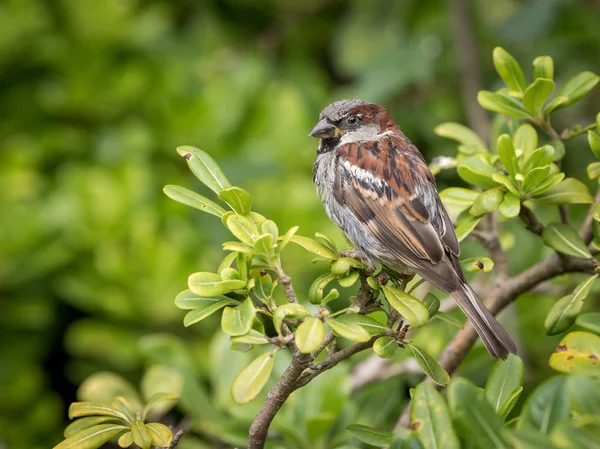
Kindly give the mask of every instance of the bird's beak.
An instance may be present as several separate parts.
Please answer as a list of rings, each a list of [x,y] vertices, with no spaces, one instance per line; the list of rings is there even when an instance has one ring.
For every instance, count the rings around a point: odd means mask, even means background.
[[[315,137],[323,139],[334,138],[340,137],[342,133],[341,130],[334,125],[328,123],[326,119],[322,119],[314,127],[309,134],[310,137]]]

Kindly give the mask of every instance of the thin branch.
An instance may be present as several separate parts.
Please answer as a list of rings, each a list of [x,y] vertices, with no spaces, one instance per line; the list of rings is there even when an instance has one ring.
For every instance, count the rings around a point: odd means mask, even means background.
[[[422,374],[422,370],[414,358],[409,358],[400,363],[396,363],[392,364],[390,359],[383,359],[374,354],[373,356],[356,365],[351,376],[351,390],[355,392],[377,381],[380,381],[405,374]]]
[[[269,393],[261,409],[250,427],[249,432],[248,449],[262,449],[266,441],[269,427],[274,417],[290,394],[297,388],[297,380],[304,370],[308,367],[311,362],[312,358],[310,354],[302,354],[298,353],[293,355],[292,361]]]
[[[174,429],[172,429],[173,436],[168,446],[162,447],[157,447],[157,449],[172,449],[176,447],[179,443],[181,439],[184,435],[190,428],[192,424],[190,417],[186,416],[180,422]]]
[[[277,269],[277,273],[279,277],[279,282],[283,285],[288,302],[293,303],[298,303],[297,297],[292,284],[292,278],[284,272],[280,265]]]
[[[485,302],[486,306],[493,315],[497,315],[502,309],[514,301],[519,295],[532,289],[544,281],[563,274],[575,272],[595,273],[593,261],[568,256],[562,257],[555,255],[550,259],[540,262],[513,278],[507,279],[495,286]],[[476,341],[477,333],[468,321],[465,326],[444,349],[438,361],[441,366],[451,375],[456,370]],[[406,408],[395,427],[405,426],[407,413]]]
[[[536,234],[541,235],[543,231],[544,227],[533,212],[527,207],[523,204],[521,204],[521,208],[519,214],[519,216],[526,225],[527,229]]]
[[[467,121],[471,128],[487,142],[490,132],[490,125],[488,117],[481,109],[477,101],[477,94],[482,88],[481,75],[478,58],[476,42],[471,25],[468,0],[448,0],[448,5],[453,34],[453,43],[459,59],[461,87],[461,94],[465,109]]]
[[[323,361],[317,364],[310,366],[308,370],[300,376],[297,383],[299,388],[305,385],[323,372],[332,368],[342,361],[352,356],[353,355],[372,347],[374,343],[378,338],[386,336],[394,336],[394,332],[386,332],[372,336],[367,342],[360,342],[335,352],[330,353]]]
[[[592,228],[594,218],[592,214],[594,207],[600,200],[600,186],[595,194],[594,203],[590,207],[588,211],[585,219],[582,225],[579,233],[583,240],[588,244],[592,241],[593,237],[593,233]]]

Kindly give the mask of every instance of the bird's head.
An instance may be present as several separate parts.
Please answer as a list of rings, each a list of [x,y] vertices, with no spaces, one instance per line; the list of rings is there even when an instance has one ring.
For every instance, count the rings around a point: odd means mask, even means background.
[[[394,122],[387,110],[378,105],[354,99],[337,101],[329,105],[321,112],[319,121],[308,135],[321,139],[319,153],[328,148],[333,149],[339,142],[346,143],[379,139],[380,135],[388,131],[393,132],[400,132],[398,125]]]

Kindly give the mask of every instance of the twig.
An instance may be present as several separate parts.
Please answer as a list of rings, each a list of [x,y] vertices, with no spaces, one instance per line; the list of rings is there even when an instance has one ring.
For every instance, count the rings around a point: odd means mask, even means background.
[[[157,447],[157,449],[172,449],[176,447],[183,436],[190,428],[192,424],[190,417],[186,416],[180,422],[172,431],[173,432],[173,436],[168,446],[162,447]]]
[[[594,219],[592,213],[594,207],[596,203],[600,201],[600,186],[595,194],[594,203],[590,207],[588,211],[585,219],[581,227],[580,231],[580,235],[587,245],[592,241],[593,237],[592,227]]]
[[[355,344],[335,352],[330,353],[323,361],[315,365],[310,366],[308,370],[299,377],[298,382],[298,388],[305,385],[321,373],[332,368],[342,361],[361,351],[371,348],[377,339],[384,336],[393,336],[394,332],[385,332],[371,337],[368,341]]]
[[[519,214],[519,216],[526,225],[527,229],[536,234],[541,235],[543,231],[544,227],[532,211],[527,207],[523,204],[521,204],[521,208]]]
[[[405,374],[422,374],[422,370],[414,358],[409,358],[400,363],[396,363],[392,364],[390,359],[383,359],[374,354],[374,355],[356,365],[351,376],[351,390],[355,392],[374,382]]]
[[[286,274],[280,266],[277,269],[277,273],[279,277],[279,282],[283,285],[288,302],[293,303],[298,303],[297,297],[292,284],[292,280],[290,276]]]
[[[263,449],[267,436],[269,427],[274,417],[290,394],[297,388],[297,380],[310,363],[312,358],[310,354],[299,354],[294,354],[291,364],[287,368],[269,393],[261,409],[250,427],[249,432],[248,449]]]
[[[549,279],[566,273],[577,272],[594,273],[594,264],[589,260],[576,258],[571,256],[561,257],[555,255],[550,259],[540,262],[513,278],[507,279],[495,286],[485,303],[490,312],[495,315],[512,302],[521,294],[534,288],[539,284]],[[472,325],[468,322],[446,347],[437,362],[451,375],[464,359],[476,340],[477,334]],[[406,425],[406,420],[401,418],[407,413],[405,409],[395,427]]]

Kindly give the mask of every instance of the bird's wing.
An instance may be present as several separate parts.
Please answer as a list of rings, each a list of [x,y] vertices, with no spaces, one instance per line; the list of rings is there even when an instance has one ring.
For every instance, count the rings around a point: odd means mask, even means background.
[[[418,150],[403,136],[391,135],[374,142],[347,143],[337,150],[336,182],[333,189],[337,199],[351,209],[371,234],[400,261],[426,277],[438,279],[450,276],[449,283],[454,284],[457,279],[445,270],[443,266],[455,265],[455,260],[460,251],[452,224],[439,198],[433,176]],[[449,258],[450,263],[439,264]],[[447,285],[450,290],[455,285]],[[432,273],[420,273],[425,270]]]

